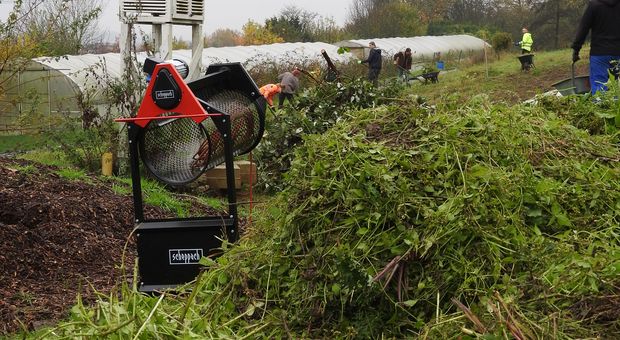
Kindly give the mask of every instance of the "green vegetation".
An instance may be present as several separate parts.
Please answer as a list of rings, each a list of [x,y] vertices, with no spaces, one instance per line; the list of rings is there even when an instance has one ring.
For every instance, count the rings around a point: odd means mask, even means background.
[[[487,94],[492,102],[499,102],[513,104],[524,101],[552,89],[552,83],[571,77],[571,50],[566,49],[548,52],[536,52],[534,58],[535,68],[529,72],[520,72],[520,63],[517,58],[518,54],[514,53],[505,55],[499,60],[488,59],[488,63],[481,62],[475,65],[454,71],[442,73],[438,83],[425,86],[414,86],[411,91],[426,98],[432,103],[450,102],[454,101],[465,102],[470,98],[482,93]],[[587,61],[576,64],[577,69],[576,74],[587,74]]]
[[[36,167],[32,165],[28,165],[24,166],[18,166],[14,167],[14,170],[18,171],[25,174],[31,174],[36,172]]]
[[[63,154],[65,159],[75,166],[86,169],[91,172],[99,172],[101,168],[101,157],[106,152],[111,152],[116,156],[120,136],[120,132],[117,124],[109,117],[105,117],[101,123],[85,128],[76,124],[75,120],[67,119],[60,128],[52,133],[52,138],[58,145]]]
[[[480,338],[620,338],[618,319],[620,255],[620,171],[617,140],[620,105],[614,98],[620,91],[616,85],[596,103],[589,97],[540,97],[536,103],[511,105],[488,94],[438,96],[433,106],[407,93],[366,108],[340,109],[322,87],[306,96],[324,101],[309,100],[299,109],[319,124],[332,120],[314,134],[297,133],[285,178],[280,178],[282,190],[267,204],[262,205],[252,226],[237,245],[224,244],[225,254],[216,260],[203,258],[207,271],[177,292],[153,296],[142,295],[126,283],[91,307],[78,303],[65,323],[30,334],[26,337],[195,338]],[[159,195],[165,188],[144,183],[149,198],[173,210],[183,208]],[[272,125],[271,144],[284,146],[290,135],[278,134]],[[464,71],[463,82],[480,75],[475,68]],[[510,75],[499,64],[494,80]],[[410,88],[414,90],[440,88],[435,84]],[[281,125],[281,131],[290,131],[298,125]]]
[[[160,183],[149,179],[143,178],[141,182],[144,203],[162,208],[175,214],[180,218],[189,217],[191,214],[190,209],[192,203],[186,199],[172,192]],[[111,189],[116,193],[120,195],[132,195],[132,183],[130,178],[111,177],[106,179],[111,182]],[[190,196],[200,203],[215,209],[220,210],[225,208],[222,199],[218,197],[200,196]]]
[[[60,151],[52,151],[46,148],[43,148],[30,151],[26,153],[18,155],[18,158],[24,159],[48,165],[62,167],[70,167],[71,165]]]
[[[491,38],[491,44],[496,52],[508,51],[512,46],[512,38],[510,34],[506,32],[498,32],[494,34],[493,34]]]
[[[200,196],[196,198],[199,200],[197,201],[205,205],[213,208],[217,210],[223,210],[221,211],[227,210],[227,206],[226,208],[224,201],[220,198],[207,196]],[[245,212],[246,210],[242,208],[240,212]]]
[[[55,172],[59,175],[59,176],[70,180],[79,180],[84,181],[88,183],[90,180],[87,174],[84,170],[72,168],[62,168]]]
[[[43,148],[51,142],[50,136],[43,134],[38,134],[34,135],[0,135],[0,153],[17,152],[21,152]]]
[[[176,198],[160,183],[148,180],[142,180],[141,185],[145,203],[164,208],[166,210],[174,212],[181,218],[188,216],[189,208],[190,203]]]
[[[303,136],[311,134],[322,134],[339,121],[348,118],[350,110],[373,107],[392,101],[404,87],[394,81],[386,81],[383,87],[377,88],[373,87],[371,83],[356,78],[345,82],[331,83],[323,83],[304,91],[297,96],[295,106],[288,106],[267,117],[267,132],[254,153],[259,169],[259,185],[264,191],[273,193],[283,189],[282,182],[283,174],[289,169],[294,148],[303,143]]]

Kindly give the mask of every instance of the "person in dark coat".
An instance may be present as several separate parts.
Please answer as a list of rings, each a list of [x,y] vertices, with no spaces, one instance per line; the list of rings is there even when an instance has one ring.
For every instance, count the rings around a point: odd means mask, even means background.
[[[607,91],[605,84],[609,80],[608,71],[612,66],[611,61],[620,59],[620,0],[590,0],[580,22],[575,39],[571,47],[573,51],[572,61],[575,62],[580,59],[579,54],[581,48],[589,32],[591,31],[590,66],[590,77],[591,93],[593,94],[599,91]]]
[[[299,87],[299,79],[300,71],[298,68],[294,68],[292,71],[283,73],[277,76],[280,82],[279,85],[281,87],[281,91],[279,95],[279,99],[278,108],[282,108],[285,100],[288,100],[290,104],[293,99],[295,93]]]
[[[382,66],[382,61],[381,50],[376,47],[375,43],[371,41],[369,44],[370,51],[367,59],[360,62],[363,63],[368,63],[369,70],[368,71],[368,80],[372,82],[376,87],[378,84],[378,79]]]
[[[409,76],[412,64],[412,54],[410,48],[406,48],[404,52],[400,51],[394,56],[394,62],[397,67],[398,74],[398,78],[408,84]]]

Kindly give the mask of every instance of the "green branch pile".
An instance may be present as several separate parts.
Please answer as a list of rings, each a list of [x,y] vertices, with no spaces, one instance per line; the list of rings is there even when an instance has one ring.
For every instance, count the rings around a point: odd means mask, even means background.
[[[492,105],[481,95],[462,108],[447,105],[431,110],[410,102],[347,113],[350,119],[338,122],[323,134],[307,136],[296,150],[282,193],[263,211],[248,235],[216,261],[202,259],[208,270],[178,294],[147,297],[133,293],[129,286],[103,300],[93,309],[75,306],[71,320],[45,332],[61,337],[98,336],[125,338],[400,338],[418,336],[432,338],[539,338],[620,337],[619,311],[620,301],[620,161],[613,135],[591,135],[542,105],[508,107]]]
[[[294,106],[287,106],[267,116],[266,133],[254,153],[260,170],[258,183],[263,190],[271,193],[281,191],[283,187],[282,182],[284,173],[289,169],[295,147],[303,143],[303,136],[311,134],[322,134],[342,119],[348,119],[348,111],[374,107],[391,101],[402,89],[402,84],[394,83],[386,83],[383,87],[376,88],[370,83],[361,79],[353,79],[347,81],[332,83],[321,83],[316,86],[305,90],[296,97]]]

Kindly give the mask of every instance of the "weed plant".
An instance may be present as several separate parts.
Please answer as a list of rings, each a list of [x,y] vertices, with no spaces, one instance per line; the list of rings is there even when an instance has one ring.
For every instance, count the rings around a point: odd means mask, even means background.
[[[591,134],[597,135],[601,134],[614,135],[617,137],[620,125],[620,105],[618,105],[618,99],[620,95],[620,84],[610,76],[611,80],[607,83],[608,91],[604,92],[600,92],[593,96],[589,94],[585,95],[572,95],[567,97],[547,96],[540,96],[538,99],[539,104],[567,119],[575,126],[586,130]]]

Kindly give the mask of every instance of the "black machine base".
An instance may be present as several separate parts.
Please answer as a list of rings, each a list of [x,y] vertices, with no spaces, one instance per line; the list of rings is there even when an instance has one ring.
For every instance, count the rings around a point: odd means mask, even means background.
[[[136,232],[137,238],[138,266],[140,277],[138,288],[140,292],[154,292],[173,288],[177,286],[194,280],[203,266],[198,263],[203,256],[218,256],[222,243],[222,239],[227,238],[227,231],[234,223],[233,218],[215,217],[209,217],[195,220],[174,220],[141,222],[138,226]]]

